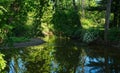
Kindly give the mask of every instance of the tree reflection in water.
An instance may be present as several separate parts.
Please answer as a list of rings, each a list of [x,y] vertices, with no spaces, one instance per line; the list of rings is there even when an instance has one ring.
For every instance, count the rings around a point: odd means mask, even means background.
[[[60,39],[52,39],[54,40],[49,40],[49,42],[39,46],[29,47],[25,48],[9,49],[4,49],[0,50],[1,53],[5,55],[4,59],[7,61],[7,65],[3,72],[14,73],[105,73],[109,72],[112,73],[116,73],[120,72],[120,53],[119,55],[120,49],[112,48],[108,47],[92,46],[83,46],[79,41]]]

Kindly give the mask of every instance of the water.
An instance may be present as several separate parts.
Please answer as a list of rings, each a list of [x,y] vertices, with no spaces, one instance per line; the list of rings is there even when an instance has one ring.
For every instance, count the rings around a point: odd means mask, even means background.
[[[82,42],[71,40],[51,40],[53,41],[49,41],[49,43],[46,43],[42,45],[30,47],[24,48],[8,49],[4,49],[0,50],[1,53],[5,55],[4,59],[8,62],[7,63],[6,68],[0,73],[120,73],[120,49],[113,48],[109,47],[99,46],[86,46],[81,43]]]

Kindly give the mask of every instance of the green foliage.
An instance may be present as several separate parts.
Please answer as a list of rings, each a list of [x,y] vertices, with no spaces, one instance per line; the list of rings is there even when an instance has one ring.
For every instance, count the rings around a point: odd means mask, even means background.
[[[120,32],[119,28],[112,28],[109,30],[108,39],[111,41],[119,41],[120,39]]]
[[[71,37],[75,37],[76,33],[77,34],[78,34],[78,30],[81,29],[80,18],[79,19],[79,14],[76,13],[76,11],[70,9],[68,10],[59,10],[54,13],[54,18],[52,20],[53,25],[54,23],[55,35],[59,35]],[[78,36],[76,36],[76,37],[80,37]]]
[[[12,27],[8,25],[4,25],[0,30],[0,43],[5,43],[3,42],[7,37],[7,35],[12,28]]]
[[[23,1],[16,0],[12,0],[6,1],[8,0],[4,0],[0,1],[0,28],[0,43],[4,41],[6,45],[7,42],[11,43],[14,42],[13,38],[9,38],[11,37],[33,37],[37,35],[39,35],[40,37],[42,29],[41,28],[42,17],[44,14],[44,10],[45,12],[48,8],[46,7],[50,7],[49,4],[49,0],[21,0]],[[21,39],[16,39],[14,38],[16,43],[17,41]],[[32,13],[32,15],[29,14]],[[32,18],[32,22],[31,20]]]
[[[17,26],[16,24],[12,30],[13,35],[18,36],[25,36],[26,35],[28,30],[27,26],[19,24]]]
[[[57,36],[63,36],[73,38],[80,38],[81,36],[85,38],[82,38],[85,40],[89,38],[95,39],[95,37],[93,37],[97,35],[97,32],[93,32],[93,29],[91,32],[91,28],[95,28],[96,28],[95,31],[97,31],[97,27],[103,27],[105,20],[105,13],[104,11],[100,11],[99,9],[103,4],[103,8],[105,4],[103,0],[100,1],[96,0],[85,0],[84,4],[84,8],[80,8],[82,7],[81,1],[80,0],[76,0],[72,1],[72,0],[33,0],[1,0],[0,3],[0,43],[5,39],[7,39],[7,41],[9,41],[13,42],[10,37],[33,37],[42,36],[42,34],[47,35],[45,34],[49,35],[53,34]],[[113,11],[111,21],[116,19],[113,18],[117,17],[117,21],[119,21],[119,12],[120,9],[116,9],[116,11]],[[120,36],[118,35],[114,33],[115,34],[108,34],[112,36],[108,38],[112,40],[113,40],[113,35]],[[116,3],[111,5],[118,7],[116,8],[119,8],[118,4],[116,4],[118,0],[113,2],[115,2]],[[85,32],[81,34],[82,30],[82,28],[85,29],[87,29],[86,32]],[[84,16],[82,17],[81,18],[83,11],[82,9],[84,9]],[[110,30],[110,33],[115,32],[119,32]],[[115,17],[115,12],[117,12],[118,13],[118,17],[117,14]],[[117,26],[119,22],[116,22]],[[74,5],[74,1],[75,1],[75,3]],[[91,40],[90,40],[88,41],[93,41]],[[76,10],[75,8],[76,5]],[[115,9],[114,7],[113,10]],[[97,7],[97,11],[96,9]],[[115,28],[114,30],[116,30]]]
[[[5,36],[1,29],[0,30],[0,43],[2,43]]]
[[[0,73],[2,69],[3,70],[6,66],[6,62],[3,58],[4,55],[0,53]]]
[[[54,11],[53,10],[53,5],[51,4],[48,5],[50,6],[47,6],[42,17],[41,22],[41,30],[43,35],[50,36],[48,35],[52,35],[54,34],[50,34],[53,33],[54,30],[53,25],[51,22],[53,15]]]
[[[7,12],[7,10],[2,6],[0,6],[0,10],[1,14],[0,15],[4,14],[3,13],[3,12]]]
[[[86,29],[92,28],[95,27],[103,27],[105,22],[105,20],[104,16],[105,16],[104,12],[92,11],[86,11],[86,14],[84,18],[81,18],[81,23],[83,28]]]

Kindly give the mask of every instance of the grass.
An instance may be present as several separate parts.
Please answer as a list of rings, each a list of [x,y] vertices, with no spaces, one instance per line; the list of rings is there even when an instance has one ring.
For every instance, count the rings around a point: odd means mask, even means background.
[[[24,42],[29,41],[29,38],[23,37],[10,37],[13,42],[16,43]]]

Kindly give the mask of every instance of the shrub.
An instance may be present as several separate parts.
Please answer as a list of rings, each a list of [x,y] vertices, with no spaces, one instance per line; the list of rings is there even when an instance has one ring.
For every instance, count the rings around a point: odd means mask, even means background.
[[[25,25],[21,25],[19,24],[13,27],[15,28],[12,29],[12,33],[16,36],[25,36],[28,30],[26,26]]]
[[[108,40],[113,41],[118,41],[120,38],[120,30],[117,28],[112,28],[109,30],[108,39]]]
[[[0,73],[2,69],[3,70],[6,66],[6,62],[3,58],[4,55],[0,53]]]
[[[83,30],[82,33],[82,38],[83,42],[89,43],[98,38],[99,34],[99,30],[98,29],[90,28],[91,29]]]

